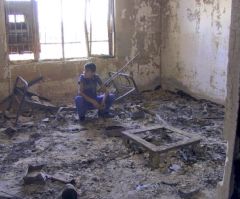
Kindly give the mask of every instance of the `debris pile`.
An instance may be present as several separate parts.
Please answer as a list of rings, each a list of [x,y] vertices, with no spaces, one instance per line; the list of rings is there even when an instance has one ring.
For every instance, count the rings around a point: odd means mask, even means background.
[[[185,198],[214,198],[213,193],[215,192],[217,183],[222,179],[226,152],[225,143],[221,136],[222,132],[224,113],[222,106],[203,100],[196,100],[180,93],[176,94],[160,90],[153,92],[145,92],[142,100],[129,99],[129,103],[118,103],[112,108],[116,115],[113,119],[101,119],[97,117],[94,111],[87,114],[88,119],[84,125],[79,125],[76,114],[73,108],[66,109],[58,107],[55,112],[48,111],[28,112],[22,112],[19,116],[18,126],[13,125],[17,116],[9,112],[0,112],[0,166],[1,174],[0,197],[10,197],[3,193],[6,189],[9,194],[19,198],[40,199],[44,198],[53,199],[70,194],[78,194],[79,198],[87,199],[104,198],[174,198],[178,199]],[[126,147],[126,140],[121,137],[121,132],[153,127],[153,125],[170,126],[197,137],[201,137],[201,141],[196,150],[195,146],[190,146],[161,154],[158,169],[152,169],[149,165],[150,154],[136,146],[132,145],[138,152]],[[150,132],[141,135],[146,141],[163,146],[163,144],[170,145],[181,140],[177,135],[165,133],[161,134]]]

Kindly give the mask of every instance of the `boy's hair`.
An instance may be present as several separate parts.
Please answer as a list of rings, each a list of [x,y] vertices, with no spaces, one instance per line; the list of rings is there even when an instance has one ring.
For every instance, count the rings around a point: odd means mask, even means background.
[[[92,72],[96,72],[96,65],[93,63],[88,63],[84,65],[84,69],[86,70],[90,70]]]

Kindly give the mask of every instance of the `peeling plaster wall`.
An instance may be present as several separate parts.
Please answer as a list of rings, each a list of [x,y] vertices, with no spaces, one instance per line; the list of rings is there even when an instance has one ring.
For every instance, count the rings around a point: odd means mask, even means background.
[[[115,0],[116,14],[116,57],[107,59],[99,58],[89,59],[97,63],[99,74],[106,78],[108,71],[115,71],[125,63],[129,57],[133,57],[138,51],[142,54],[127,71],[132,73],[138,85],[141,90],[152,89],[160,84],[160,30],[161,32],[160,23],[161,19],[160,8],[160,2],[157,0]],[[56,101],[71,100],[76,95],[77,87],[77,76],[81,73],[83,66],[88,60],[81,60],[77,61],[73,61],[63,62],[57,61],[22,64],[8,65],[9,73],[0,80],[0,101],[4,96],[8,95],[8,86],[12,87],[14,81],[17,75],[21,75],[28,80],[30,80],[40,75],[44,76],[45,80],[33,89],[39,92],[38,93]],[[0,11],[0,26],[3,27],[4,21]],[[3,84],[4,81],[8,82],[7,85]],[[0,57],[4,54],[0,51]],[[4,33],[0,32],[0,37]]]
[[[117,15],[116,16],[117,22],[116,20],[117,28],[116,26],[117,38],[116,42],[117,46],[117,54],[119,59],[125,59],[126,55],[131,55],[132,57],[138,52],[142,53],[141,54],[138,61],[130,69],[134,76],[137,83],[143,90],[148,89],[152,89],[156,86],[160,84],[160,43],[161,39],[160,38],[161,25],[160,0],[133,0],[129,1],[125,0],[116,0]]]
[[[108,70],[116,70],[116,67],[119,63],[114,59],[103,59],[97,58],[93,59],[77,61],[72,61],[64,62],[58,61],[44,62],[16,65],[10,65],[11,77],[11,88],[17,76],[22,76],[28,81],[39,76],[43,76],[44,80],[32,88],[33,90],[41,95],[53,100],[53,101],[61,103],[73,101],[74,98],[77,92],[77,83],[79,74],[81,74],[85,63],[92,61],[97,64],[99,74],[104,78],[105,78]]]
[[[164,87],[171,90],[178,89],[182,89],[195,96],[212,100],[219,103],[224,103],[226,95],[226,84],[227,74],[228,54],[229,32],[231,12],[231,0],[226,0],[164,0],[162,3],[162,29],[161,76],[161,80]]]
[[[98,72],[105,78],[108,71],[114,71],[125,63],[128,57],[132,57],[138,52],[142,53],[130,68],[128,72],[132,73],[137,83],[141,90],[152,89],[161,83],[164,88],[172,90],[177,89],[183,90],[193,95],[215,101],[215,102],[224,103],[226,95],[226,79],[227,73],[229,32],[231,9],[231,1],[227,0],[150,0],[115,0],[116,14],[116,57],[107,59],[101,58],[92,59],[98,64]],[[45,81],[36,88],[41,94],[58,101],[63,99],[63,97],[72,98],[76,93],[76,80],[84,64],[87,60],[61,62],[59,61],[9,65],[5,61],[0,61],[0,100],[7,95],[17,75],[21,75],[27,79],[30,80],[41,74],[45,77]],[[5,28],[0,28],[0,58],[3,60],[6,56],[6,46],[5,42],[6,38],[4,34]],[[4,17],[3,12],[0,12],[0,26],[3,27],[4,21]],[[4,0],[0,0],[3,4]]]

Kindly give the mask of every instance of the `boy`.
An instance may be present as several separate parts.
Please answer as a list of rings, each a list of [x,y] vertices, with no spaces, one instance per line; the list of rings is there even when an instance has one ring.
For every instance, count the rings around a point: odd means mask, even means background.
[[[93,63],[86,63],[84,67],[84,73],[80,75],[78,83],[79,85],[78,95],[75,99],[76,106],[79,117],[80,122],[83,122],[85,119],[85,115],[87,110],[96,109],[98,109],[98,115],[101,117],[113,117],[109,112],[109,110],[114,100],[114,96],[113,94],[109,94],[106,88],[103,84],[100,78],[96,73],[96,65]],[[97,86],[99,85],[101,90],[105,94],[97,96]]]

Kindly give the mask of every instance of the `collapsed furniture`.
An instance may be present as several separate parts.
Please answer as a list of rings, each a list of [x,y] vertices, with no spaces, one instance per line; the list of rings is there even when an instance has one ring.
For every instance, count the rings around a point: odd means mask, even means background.
[[[8,111],[14,108],[16,109],[16,115],[15,124],[19,123],[18,122],[19,116],[21,115],[24,106],[30,106],[31,108],[35,108],[43,110],[57,111],[60,108],[51,104],[49,99],[48,99],[30,91],[29,89],[34,85],[38,83],[42,80],[43,80],[43,77],[39,77],[31,81],[26,81],[23,77],[19,76],[16,79],[12,92],[12,93],[1,102],[0,105],[6,104],[5,109],[6,110]],[[13,102],[17,102],[17,106],[13,108]]]
[[[161,161],[163,161],[161,157],[162,154],[167,152],[176,150],[187,146],[191,146],[195,147],[200,143],[201,139],[200,137],[183,131],[170,126],[162,125],[158,125],[150,127],[131,130],[120,131],[121,136],[125,139],[125,143],[131,148],[135,144],[145,149],[149,152],[149,156],[150,164],[153,168],[158,168]]]

